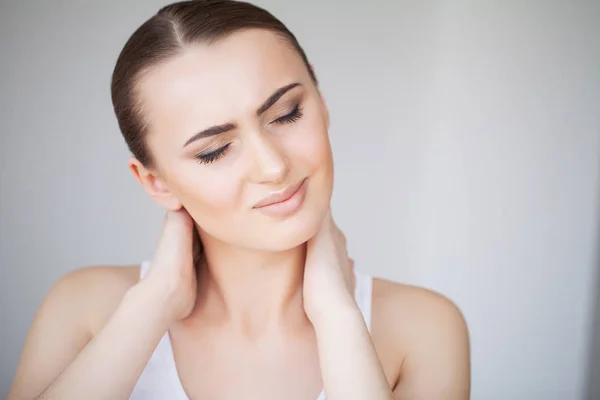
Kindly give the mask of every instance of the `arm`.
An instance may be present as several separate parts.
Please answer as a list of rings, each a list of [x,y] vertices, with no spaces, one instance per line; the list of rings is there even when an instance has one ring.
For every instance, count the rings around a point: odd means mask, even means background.
[[[149,274],[141,282],[135,277],[123,285],[122,279],[101,279],[107,275],[94,268],[68,275],[50,293],[41,308],[33,324],[24,348],[22,358],[13,387],[8,397],[9,400],[26,399],[64,399],[85,400],[106,399],[115,400],[128,398],[152,353],[172,322],[186,318],[192,311],[195,303],[197,284],[192,251],[192,237],[193,221],[187,212],[183,209],[167,213]],[[110,316],[105,324],[92,324],[103,326],[94,338],[89,323],[90,318],[97,322],[97,315],[108,313],[104,310],[98,313],[96,306],[115,299],[120,303],[108,312]]]
[[[330,213],[327,213],[317,234],[307,242],[303,294],[305,310],[314,327],[317,341],[323,383],[328,400],[389,400],[393,399],[391,390],[371,340],[371,338],[361,313],[354,299],[354,284],[353,262],[348,257],[345,237],[335,224]]]
[[[119,307],[99,334],[79,353],[75,359],[41,395],[41,399],[91,399],[92,397],[100,399],[128,399],[145,366],[168,327],[168,318],[166,314],[155,310],[161,310],[158,298],[140,283],[128,291]]]
[[[389,400],[393,399],[392,393],[370,337],[369,333],[359,309],[355,308],[341,311],[333,316],[322,320],[315,327],[323,382],[326,389],[328,399],[368,400]]]
[[[7,399],[11,400],[24,399],[125,399],[129,396],[147,361],[167,328],[167,318],[156,310],[162,309],[156,303],[159,297],[140,284],[126,291],[119,305],[100,332],[94,338],[88,322],[90,316],[86,314],[92,301],[98,302],[99,296],[89,300],[87,293],[98,293],[101,285],[104,289],[105,300],[117,294],[115,288],[97,282],[105,279],[107,271],[91,268],[72,273],[63,278],[49,293],[39,310],[28,335],[13,385]]]

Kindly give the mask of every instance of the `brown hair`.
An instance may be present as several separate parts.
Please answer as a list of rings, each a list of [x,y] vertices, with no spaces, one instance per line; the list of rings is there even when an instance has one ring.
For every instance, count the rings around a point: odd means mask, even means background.
[[[155,167],[153,159],[145,140],[147,129],[140,102],[136,97],[136,84],[148,69],[181,52],[185,47],[199,42],[212,43],[230,34],[240,30],[254,28],[269,30],[276,33],[286,40],[301,56],[315,84],[317,80],[304,52],[294,35],[288,30],[284,24],[267,11],[249,3],[229,0],[193,0],[174,3],[162,8],[153,16],[139,27],[127,41],[118,58],[112,75],[111,92],[113,105],[120,129],[130,151],[145,167]]]

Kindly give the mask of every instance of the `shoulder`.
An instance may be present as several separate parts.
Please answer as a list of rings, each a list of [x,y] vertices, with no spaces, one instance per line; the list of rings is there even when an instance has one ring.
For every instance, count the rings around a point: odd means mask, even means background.
[[[437,292],[420,287],[397,283],[381,279],[373,279],[373,311],[395,326],[399,323],[411,322],[409,326],[402,324],[401,328],[403,332],[412,329],[418,330],[436,325],[453,326],[457,328],[466,328],[465,320],[460,310],[451,300]]]
[[[463,399],[470,386],[470,349],[468,328],[462,312],[450,299],[434,291],[419,287],[401,284],[379,279],[373,279],[373,331],[374,341],[379,342],[386,353],[391,355],[397,374],[397,391],[416,393],[426,390],[447,390],[451,386],[458,395],[447,398]],[[418,387],[424,384],[428,387]]]
[[[90,266],[77,269],[68,273],[60,278],[51,288],[45,298],[39,312],[46,310],[49,312],[67,314],[72,318],[78,318],[90,328],[92,334],[96,333],[112,313],[118,306],[126,292],[139,281],[140,266]]]
[[[127,291],[137,281],[138,267],[97,266],[78,269],[65,275],[56,282],[47,293],[32,322],[24,344],[9,398],[33,398],[39,395],[76,356],[95,335],[110,317]]]
[[[138,265],[125,266],[111,265],[103,265],[101,266],[91,266],[79,268],[68,273],[58,280],[54,288],[59,287],[65,289],[70,289],[82,285],[87,289],[95,289],[100,288],[104,289],[107,284],[115,290],[122,290],[127,288],[134,284],[139,280],[140,266]]]

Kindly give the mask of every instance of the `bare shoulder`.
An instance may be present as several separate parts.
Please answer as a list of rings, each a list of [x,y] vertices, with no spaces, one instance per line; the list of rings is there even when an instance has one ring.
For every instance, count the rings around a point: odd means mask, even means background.
[[[374,279],[373,284],[372,329],[373,339],[383,363],[388,365],[388,369],[393,370],[395,393],[401,395],[445,393],[446,397],[440,398],[467,399],[470,388],[470,349],[468,328],[463,314],[454,302],[441,294],[431,290],[419,287],[397,283],[381,279]]]
[[[419,329],[432,326],[430,324],[443,325],[452,324],[465,325],[465,321],[459,308],[448,298],[439,293],[425,288],[398,283],[382,279],[373,279],[373,310],[375,318],[382,318],[392,324],[401,323],[403,332],[412,328]]]
[[[27,335],[9,398],[36,398],[77,355],[98,332],[114,312],[129,289],[138,281],[139,267],[133,266],[98,266],[78,269],[67,274],[58,280],[48,292],[38,310]]]
[[[139,265],[124,266],[110,265],[103,265],[101,266],[90,266],[77,269],[65,275],[57,282],[56,286],[71,287],[75,287],[83,285],[86,290],[102,289],[111,289],[115,291],[119,291],[126,290],[139,280],[139,273],[140,269]]]
[[[85,316],[85,324],[90,327],[92,334],[101,328],[105,322],[118,306],[126,292],[139,280],[139,266],[112,266],[90,266],[77,269],[61,277],[53,286],[44,300],[43,308],[51,303],[55,305],[53,309],[62,309],[76,315]],[[59,306],[64,305],[65,309]]]

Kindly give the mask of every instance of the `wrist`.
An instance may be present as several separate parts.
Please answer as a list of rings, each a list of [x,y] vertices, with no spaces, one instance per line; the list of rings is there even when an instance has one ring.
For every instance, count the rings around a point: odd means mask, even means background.
[[[169,306],[172,296],[162,287],[157,285],[153,285],[150,280],[142,280],[128,290],[124,298],[124,302],[133,306],[141,309],[143,313],[154,317],[156,323],[167,328],[177,319]]]
[[[321,333],[334,332],[343,332],[347,329],[353,329],[357,326],[361,325],[366,326],[363,316],[357,305],[353,301],[353,303],[331,308],[327,310],[322,310],[313,314],[309,317],[318,337]]]

